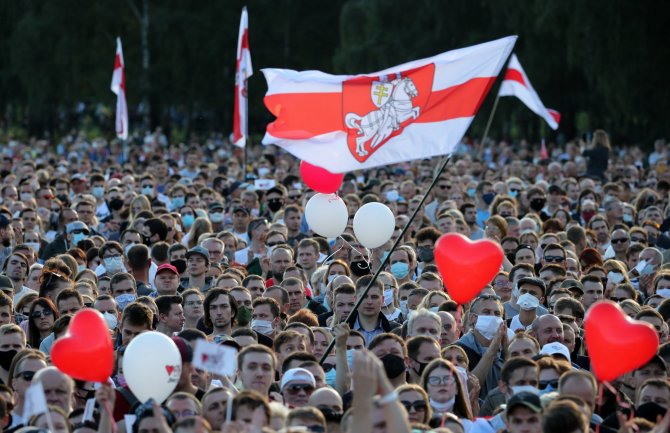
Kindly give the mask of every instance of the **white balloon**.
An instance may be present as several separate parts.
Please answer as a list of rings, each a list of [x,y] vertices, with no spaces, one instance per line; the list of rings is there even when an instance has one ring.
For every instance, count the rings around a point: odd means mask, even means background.
[[[125,379],[130,389],[140,402],[144,403],[152,398],[160,404],[170,395],[177,385],[181,374],[182,362],[179,350],[174,342],[168,337],[161,333],[152,331],[143,333],[135,337],[127,346],[123,359],[123,371]]]
[[[311,230],[320,235],[329,238],[333,238],[337,237],[343,233],[346,227],[348,220],[348,211],[345,203],[340,197],[334,194],[326,194],[318,193],[311,198],[307,203],[305,207],[305,218]]]
[[[391,210],[383,204],[378,202],[372,202],[364,205],[356,212],[353,221],[353,228],[356,237],[361,244],[368,248],[376,248],[385,244],[392,236],[395,229],[395,218]]]

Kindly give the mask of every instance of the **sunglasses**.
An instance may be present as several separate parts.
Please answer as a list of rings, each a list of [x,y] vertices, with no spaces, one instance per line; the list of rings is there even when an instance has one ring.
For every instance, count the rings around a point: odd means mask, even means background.
[[[611,243],[616,244],[622,243],[626,243],[628,240],[628,238],[620,238],[616,239],[612,238],[611,241]]]
[[[639,243],[644,243],[647,241],[643,238],[639,237],[631,237],[631,241]]]
[[[412,402],[408,401],[401,401],[401,404],[406,408],[407,412],[410,412],[412,408],[413,410],[417,412],[425,412],[427,409],[427,405],[425,401],[421,400],[417,400]]]
[[[321,365],[323,369],[326,373],[336,368],[335,365],[336,364],[326,363],[325,363]]]
[[[565,260],[565,257],[561,256],[545,256],[544,258],[545,262],[552,263],[556,263],[561,262]]]
[[[21,378],[28,382],[32,381],[32,380],[36,373],[35,371],[22,371],[24,372],[17,373],[14,377],[15,379],[20,378]]]
[[[299,199],[303,196],[301,194],[295,195],[293,195],[289,194],[288,197],[293,200]]]
[[[290,385],[286,386],[285,390],[290,394],[297,394],[301,391],[303,391],[307,393],[309,393],[313,392],[315,388],[312,385],[308,384],[292,384],[294,385]]]
[[[550,386],[555,389],[559,388],[558,387],[559,380],[557,379],[553,379],[555,380],[543,381],[539,381],[538,388],[539,390],[543,390]]]
[[[453,187],[450,185],[439,185],[437,186],[441,189],[450,189]]]
[[[34,311],[31,315],[32,318],[38,319],[44,317],[48,317],[53,315],[53,312],[50,310],[46,309],[42,311]]]

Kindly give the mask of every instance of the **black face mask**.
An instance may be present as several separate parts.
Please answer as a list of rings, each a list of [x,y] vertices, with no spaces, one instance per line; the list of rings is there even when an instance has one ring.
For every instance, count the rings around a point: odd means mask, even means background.
[[[108,206],[112,211],[116,211],[120,210],[123,206],[124,205],[124,201],[122,199],[118,198],[114,198],[108,202]]]
[[[427,262],[432,262],[434,259],[434,251],[432,248],[428,247],[418,247],[417,250],[418,257],[419,261],[426,263]]]
[[[541,211],[544,207],[546,203],[546,199],[542,198],[536,198],[530,201],[530,208],[535,211],[537,212]]]
[[[416,374],[420,376],[422,376],[423,373],[429,362],[425,362],[425,363],[420,362],[415,359],[412,360],[418,364],[419,364],[419,369],[413,369]]]
[[[59,194],[61,195],[56,195],[56,199],[57,198],[62,202],[65,204],[65,203],[69,203],[69,196],[64,194]]]
[[[268,200],[267,204],[270,211],[275,212],[276,212],[281,209],[283,205],[283,201],[280,199],[270,199],[272,200]]]
[[[351,270],[354,275],[360,277],[370,274],[370,269],[368,263],[362,260],[360,261],[351,262],[350,267]]]
[[[6,370],[9,370],[11,365],[12,361],[18,352],[15,350],[10,350],[6,351],[0,351],[0,367],[1,367]]]
[[[186,270],[187,268],[187,264],[186,260],[182,259],[178,259],[178,260],[171,261],[170,264],[176,268],[179,274],[183,274]]]
[[[397,355],[392,354],[388,354],[381,358],[387,377],[390,379],[396,378],[405,372],[405,366],[404,359]]]
[[[142,236],[143,243],[147,246],[150,246],[152,244],[151,237],[152,236]]]

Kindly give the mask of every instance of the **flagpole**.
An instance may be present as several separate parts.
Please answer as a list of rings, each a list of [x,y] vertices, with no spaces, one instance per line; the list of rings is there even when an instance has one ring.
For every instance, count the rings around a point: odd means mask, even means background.
[[[488,119],[483,136],[482,140],[481,141],[479,151],[478,153],[481,154],[484,148],[487,139],[491,124],[497,109],[498,103],[500,98],[499,94],[498,94],[495,99],[493,107]]]
[[[357,299],[356,303],[343,323],[349,322],[365,299],[367,294],[378,278],[380,274],[388,263],[392,254],[401,243],[419,211],[422,207],[445,169],[452,156],[446,156],[428,188],[423,195],[420,202],[412,214],[390,250],[383,259],[379,267],[366,287],[360,295],[357,294]],[[335,345],[335,339],[333,339],[322,356],[319,362],[323,364]]]

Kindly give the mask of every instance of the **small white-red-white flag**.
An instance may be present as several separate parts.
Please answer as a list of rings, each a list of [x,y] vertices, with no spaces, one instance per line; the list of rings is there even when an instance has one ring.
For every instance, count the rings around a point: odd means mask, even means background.
[[[555,110],[547,109],[542,102],[530,82],[519,62],[515,54],[512,54],[505,76],[499,91],[499,96],[516,96],[532,111],[543,118],[549,125],[554,130],[558,128],[558,124],[560,120],[560,113]]]
[[[126,98],[124,62],[121,39],[117,37],[117,43],[114,67],[113,75],[111,85],[111,91],[117,95],[116,115],[115,124],[116,134],[119,139],[127,140],[128,136],[128,115]]]
[[[278,145],[299,158],[334,173],[339,173],[451,153],[462,138],[513,48],[516,38],[512,36],[414,61],[371,74],[354,76],[332,75],[317,71],[297,71],[277,69],[263,69],[269,88],[264,100],[266,107],[278,118],[267,126],[263,143]]]
[[[233,134],[233,144],[239,147],[245,147],[248,130],[248,93],[247,80],[253,73],[248,38],[248,16],[246,6],[242,11],[238,40],[236,64],[235,85],[234,117]]]

